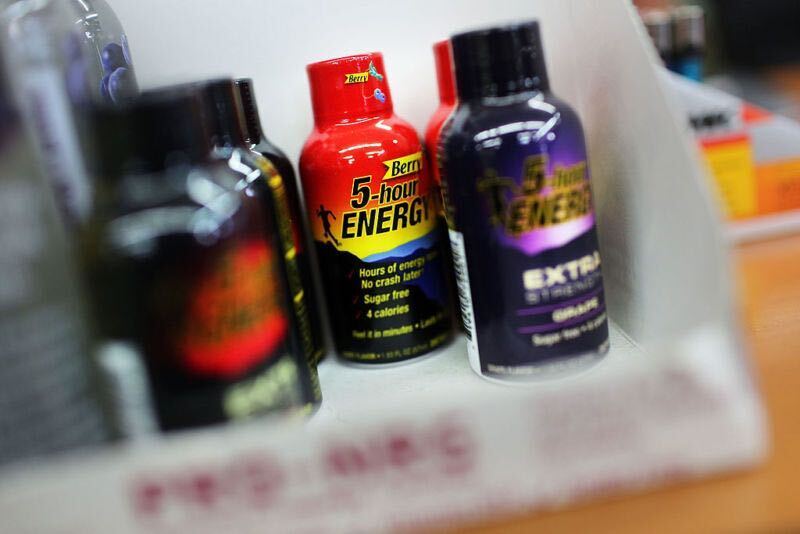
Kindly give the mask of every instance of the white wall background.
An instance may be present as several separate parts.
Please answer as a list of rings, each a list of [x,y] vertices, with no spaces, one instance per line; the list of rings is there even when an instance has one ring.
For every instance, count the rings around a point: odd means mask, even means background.
[[[729,287],[716,213],[683,117],[674,111],[653,65],[656,57],[633,13],[630,0],[294,0],[109,0],[126,27],[141,84],[146,88],[169,83],[225,75],[254,77],[264,126],[268,136],[295,160],[312,124],[305,65],[310,62],[366,51],[382,50],[397,112],[421,129],[437,104],[431,43],[458,31],[508,21],[537,17],[541,22],[553,91],[579,109],[587,133],[611,315],[633,339],[671,341],[702,324],[727,319]]]
[[[556,88],[567,86],[564,74],[571,71],[558,67],[568,50],[558,53],[554,43],[564,40],[561,32],[569,12],[561,7],[563,0],[502,0],[498,1],[418,0],[349,0],[108,0],[126,28],[141,85],[145,88],[176,82],[225,75],[254,78],[264,125],[269,137],[295,159],[312,125],[311,110],[305,67],[307,63],[371,50],[383,52],[397,112],[421,130],[438,103],[432,49],[433,43],[455,32],[479,26],[541,16],[548,22],[543,27],[549,57]]]

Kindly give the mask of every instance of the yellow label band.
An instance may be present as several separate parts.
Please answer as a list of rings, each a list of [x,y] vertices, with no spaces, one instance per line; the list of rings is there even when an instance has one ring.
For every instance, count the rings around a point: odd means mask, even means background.
[[[369,76],[369,71],[363,71],[365,72],[360,72],[348,74],[345,75],[345,84],[364,83],[368,82]]]
[[[420,152],[399,158],[382,162],[387,168],[387,173],[383,176],[383,180],[388,180],[420,172],[422,169],[423,154],[420,150]]]

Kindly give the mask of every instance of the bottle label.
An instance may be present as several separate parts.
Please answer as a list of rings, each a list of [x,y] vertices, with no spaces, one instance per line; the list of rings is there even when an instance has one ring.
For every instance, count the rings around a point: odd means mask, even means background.
[[[196,375],[226,379],[235,378],[266,362],[286,340],[290,322],[283,309],[276,265],[276,253],[259,240],[244,243],[222,254],[206,276],[202,277],[190,299],[184,328],[179,344],[185,365]]]
[[[598,357],[608,347],[608,328],[589,174],[585,154],[574,149],[582,139],[573,138],[568,152],[564,144],[544,145],[538,152],[520,150],[521,139],[530,134],[524,132],[503,141],[504,148],[491,159],[483,159],[471,186],[449,180],[451,202],[458,195],[455,217],[457,224],[451,235],[465,325],[470,325],[470,336],[482,375],[502,378],[512,378],[559,373]],[[470,196],[464,194],[464,187],[471,187]]]
[[[456,279],[460,308],[460,314],[464,332],[467,338],[467,347],[469,360],[474,369],[480,369],[480,356],[478,344],[478,335],[475,323],[474,309],[470,289],[470,283],[465,251],[463,234],[454,230],[449,230],[449,234],[452,253],[454,271]]]
[[[423,165],[423,155],[421,151],[397,157],[384,159],[343,177],[338,187],[316,187],[313,180],[306,180],[306,195],[311,221],[311,230],[318,247],[320,263],[338,350],[343,357],[357,362],[372,363],[398,361],[418,356],[444,343],[450,336],[447,286],[444,277],[444,260],[442,247],[445,238],[440,202]]]

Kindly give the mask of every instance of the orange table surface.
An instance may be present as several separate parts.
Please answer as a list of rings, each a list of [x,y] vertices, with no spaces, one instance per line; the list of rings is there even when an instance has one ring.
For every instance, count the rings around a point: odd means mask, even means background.
[[[740,246],[731,253],[738,275],[739,296],[754,369],[768,413],[772,447],[767,461],[757,468],[707,479],[681,483],[643,493],[610,497],[605,500],[575,505],[559,511],[543,511],[527,516],[497,519],[477,526],[455,528],[451,531],[478,534],[500,533],[559,532],[615,533],[638,532],[730,532],[739,533],[762,532],[800,532],[800,382],[800,236]]]

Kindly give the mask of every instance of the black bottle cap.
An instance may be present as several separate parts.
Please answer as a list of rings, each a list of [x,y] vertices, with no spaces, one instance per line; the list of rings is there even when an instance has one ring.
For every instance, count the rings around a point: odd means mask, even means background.
[[[246,78],[244,79],[237,79],[235,83],[238,89],[244,115],[245,119],[246,133],[246,141],[251,144],[255,145],[261,142],[263,136],[256,98],[254,92],[252,79]]]
[[[202,163],[208,161],[211,145],[202,120],[202,100],[192,91],[173,89],[148,91],[124,106],[96,108],[92,114],[95,171],[102,177],[108,176],[113,177],[122,173],[138,173],[157,172],[174,165]]]
[[[538,21],[529,21],[522,23],[467,32],[454,35],[451,39],[456,74],[458,95],[461,100],[466,100],[485,97],[501,97],[529,91],[545,91],[549,89],[549,85]]]
[[[223,78],[201,82],[194,84],[204,100],[204,117],[211,136],[211,143],[217,147],[243,147],[245,143],[245,120],[239,91],[231,78]]]

